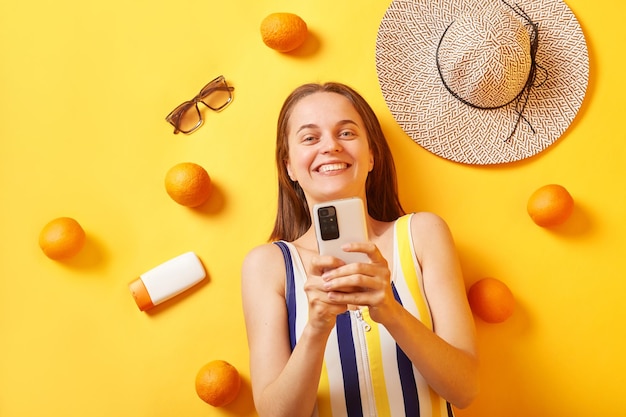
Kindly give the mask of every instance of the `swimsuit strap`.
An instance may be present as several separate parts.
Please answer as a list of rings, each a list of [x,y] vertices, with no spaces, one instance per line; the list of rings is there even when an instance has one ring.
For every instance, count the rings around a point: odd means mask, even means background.
[[[295,282],[292,258],[289,248],[285,242],[281,241],[273,242],[281,249],[285,263],[286,273],[286,291],[285,296],[287,308],[290,344],[293,352],[296,342],[296,305]]]

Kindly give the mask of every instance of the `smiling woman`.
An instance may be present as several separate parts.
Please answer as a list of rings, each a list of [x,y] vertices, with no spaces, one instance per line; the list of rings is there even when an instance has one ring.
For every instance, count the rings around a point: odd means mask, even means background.
[[[376,199],[368,199],[367,206],[368,212],[381,220],[391,221],[404,213],[397,194],[397,184],[394,161],[385,137],[375,114],[367,102],[357,93],[341,84],[328,83],[323,86],[316,84],[305,84],[297,89],[285,100],[278,119],[276,150],[276,161],[279,178],[279,186],[278,211],[274,228],[270,240],[284,239],[293,240],[303,234],[311,225],[308,202],[300,185],[289,177],[287,167],[291,145],[289,141],[289,133],[292,125],[297,125],[291,120],[294,107],[302,100],[320,92],[335,93],[335,98],[344,98],[352,106],[344,107],[354,119],[351,123],[365,133],[372,157],[376,162],[366,180],[366,193],[378,195]],[[307,111],[313,111],[315,117],[321,117],[315,107]],[[344,119],[339,117],[334,123],[341,125]],[[333,106],[340,107],[336,102]]]
[[[243,303],[249,342],[253,397],[260,416],[343,416],[382,415],[391,417],[453,415],[452,405],[464,407],[470,404],[477,392],[477,364],[474,327],[452,238],[444,221],[432,213],[405,214],[398,200],[395,171],[392,156],[375,114],[362,97],[350,87],[336,83],[302,85],[287,98],[280,113],[277,136],[276,161],[279,174],[279,208],[271,243],[253,248],[244,261],[242,276]],[[318,255],[311,211],[315,204],[349,197],[361,198],[367,207],[366,224],[369,241],[347,243],[342,250],[364,254],[366,262],[346,263],[337,257]]]
[[[326,179],[321,187],[313,188],[307,199],[308,204],[314,204],[332,199],[358,196],[365,200],[365,190],[360,187],[373,167],[373,156],[369,148],[367,136],[361,118],[349,101],[345,98],[334,94],[313,94],[303,98],[297,105],[297,111],[293,113],[288,126],[288,138],[289,156],[285,163],[290,180],[303,189],[307,189],[309,182]],[[346,114],[349,118],[337,120],[336,114]],[[319,112],[318,108],[325,108],[326,112]]]

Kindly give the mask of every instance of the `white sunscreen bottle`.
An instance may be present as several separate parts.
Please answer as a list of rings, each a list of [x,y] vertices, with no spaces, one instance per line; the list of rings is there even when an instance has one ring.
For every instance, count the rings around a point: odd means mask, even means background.
[[[181,293],[203,280],[206,276],[206,272],[202,263],[194,252],[187,252],[163,263],[141,275],[129,284],[130,291],[137,305],[141,311],[145,311]]]

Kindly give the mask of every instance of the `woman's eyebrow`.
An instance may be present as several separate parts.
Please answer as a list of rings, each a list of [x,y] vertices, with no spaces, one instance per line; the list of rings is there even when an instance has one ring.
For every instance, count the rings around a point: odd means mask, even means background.
[[[312,128],[316,128],[319,127],[315,124],[304,124],[297,129],[296,133],[298,133],[303,130],[306,129]]]
[[[339,121],[337,124],[337,126],[342,126],[347,124],[351,124],[357,126],[358,128],[358,124],[354,121],[350,119],[346,119]]]
[[[339,121],[334,125],[339,126],[344,126],[350,124],[358,127],[358,124],[354,121],[350,119],[344,119]],[[306,124],[302,125],[297,129],[296,133],[298,133],[303,130],[306,129],[310,129],[308,128],[314,129],[319,128],[319,126],[313,123],[309,123],[311,124]]]

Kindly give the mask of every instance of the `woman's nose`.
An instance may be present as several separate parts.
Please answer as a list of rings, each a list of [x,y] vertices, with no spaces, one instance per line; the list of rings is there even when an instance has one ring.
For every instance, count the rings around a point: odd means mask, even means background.
[[[337,138],[331,136],[324,139],[323,148],[324,153],[330,153],[339,152],[343,149],[341,145],[341,144]]]

